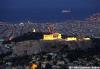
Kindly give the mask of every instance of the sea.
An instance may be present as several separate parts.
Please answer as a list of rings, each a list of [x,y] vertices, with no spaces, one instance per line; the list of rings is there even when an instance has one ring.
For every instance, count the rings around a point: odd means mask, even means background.
[[[0,21],[9,22],[15,23],[24,22],[30,21],[39,23],[42,22],[60,22],[68,20],[84,20],[89,17],[96,13],[100,13],[100,0],[11,0],[7,1],[5,0],[1,2],[0,3]],[[66,12],[61,12],[64,11]]]

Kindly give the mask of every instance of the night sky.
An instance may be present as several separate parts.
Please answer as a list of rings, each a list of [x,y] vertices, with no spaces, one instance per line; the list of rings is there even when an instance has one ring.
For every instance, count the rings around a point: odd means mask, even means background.
[[[34,12],[35,11],[39,10],[40,11],[52,10],[57,9],[55,10],[64,9],[71,9],[77,11],[77,10],[79,11],[76,13],[74,14],[80,13],[79,12],[80,11],[83,9],[84,11],[83,10],[82,14],[84,13],[84,15],[87,11],[87,14],[90,12],[96,13],[94,12],[100,12],[100,0],[0,0],[0,16],[1,14],[0,19],[1,20],[5,19],[7,22],[7,20],[10,21],[14,21],[14,17],[17,16],[17,17],[19,16],[23,16],[12,11],[16,10],[14,11],[23,11],[23,10],[28,13],[25,13],[30,15],[26,16],[28,15],[25,15],[27,19],[27,17],[37,18],[36,17],[38,18],[38,16],[34,15],[36,16],[32,17],[32,16]],[[55,14],[53,12],[55,11],[49,11],[53,13],[47,13],[53,15]],[[32,13],[32,15],[27,12],[27,10],[31,11]],[[13,15],[12,18],[10,18],[12,17],[8,15],[12,14],[10,15]],[[41,13],[39,12],[40,15],[44,13]],[[44,18],[45,17],[42,17],[38,19]],[[45,14],[48,16],[50,15]],[[14,15],[15,13],[17,15]],[[25,19],[23,17],[21,18]],[[13,14],[11,13],[13,12],[13,13]],[[17,12],[19,13],[21,12]]]
[[[61,8],[66,6],[67,7],[74,8],[72,7],[76,8],[74,7],[79,8],[83,8],[96,7],[94,8],[99,7],[100,7],[100,0],[0,0],[0,9],[3,8],[1,9],[14,8],[19,8],[17,9],[22,8],[27,8],[25,9],[30,8],[34,8],[32,9],[37,8]]]

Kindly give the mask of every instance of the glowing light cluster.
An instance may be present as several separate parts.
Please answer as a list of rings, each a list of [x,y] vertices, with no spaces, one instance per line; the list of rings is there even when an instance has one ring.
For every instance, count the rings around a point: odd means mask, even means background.
[[[62,39],[61,36],[62,38],[61,34],[57,33],[52,33],[54,34],[46,34],[43,36],[43,40],[53,40],[58,39]]]
[[[69,37],[64,40],[68,41],[77,41],[77,38],[75,37]]]
[[[47,35],[44,35],[43,40],[53,40],[53,35],[51,34]]]
[[[85,40],[92,40],[89,38],[82,38]]]
[[[37,64],[32,64],[31,69],[36,69],[37,68]]]
[[[33,32],[37,32],[36,31],[33,27]]]

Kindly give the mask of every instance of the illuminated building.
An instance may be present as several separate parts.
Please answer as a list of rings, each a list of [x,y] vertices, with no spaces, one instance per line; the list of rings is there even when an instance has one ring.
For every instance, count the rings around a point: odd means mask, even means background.
[[[61,39],[62,37],[60,33],[54,33],[53,36],[54,39]]]
[[[92,40],[89,38],[82,38],[85,40]]]
[[[43,40],[53,40],[53,34],[44,34],[43,36]]]
[[[77,41],[77,38],[75,37],[69,37],[64,40],[68,41]]]
[[[60,37],[62,37],[60,33],[55,33],[51,34],[44,34],[43,36],[43,40],[52,40],[59,39],[63,39]]]

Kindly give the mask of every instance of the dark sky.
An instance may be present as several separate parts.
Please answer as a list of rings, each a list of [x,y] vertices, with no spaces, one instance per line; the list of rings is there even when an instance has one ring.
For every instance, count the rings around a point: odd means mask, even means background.
[[[77,7],[75,8],[87,8],[94,7],[94,8],[98,7],[96,8],[100,7],[100,0],[0,0],[0,9],[5,9],[9,8],[7,9],[14,8],[21,9],[19,8],[23,9],[22,8],[26,9],[33,8],[33,9],[36,8],[64,8],[62,7],[66,8],[64,7],[68,8],[67,7],[71,8],[75,7],[73,8]]]
[[[13,22],[17,21],[15,22],[20,21],[18,22],[22,21],[27,20],[25,21],[30,20],[34,20],[32,21],[36,20],[38,21],[41,20],[59,20],[74,19],[83,19],[95,13],[96,13],[100,12],[100,0],[0,0],[0,21],[8,21]],[[66,16],[60,12],[62,11],[60,10],[64,10],[62,9],[71,10],[71,13],[70,14],[66,14]]]

